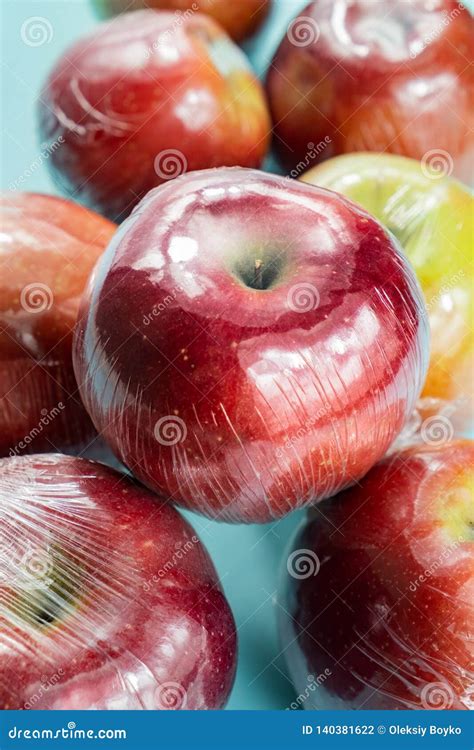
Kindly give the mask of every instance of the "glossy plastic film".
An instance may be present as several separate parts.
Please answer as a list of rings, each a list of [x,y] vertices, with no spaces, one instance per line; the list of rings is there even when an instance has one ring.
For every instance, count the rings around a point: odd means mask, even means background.
[[[187,171],[223,165],[258,167],[266,154],[271,127],[262,88],[243,53],[210,17],[194,12],[180,16],[172,13],[144,10],[125,14],[108,23],[99,26],[92,34],[73,45],[56,64],[45,84],[39,103],[39,124],[42,137],[51,151],[48,165],[59,188],[116,221],[124,219],[148,190]],[[51,148],[60,140],[61,148]]]
[[[290,546],[283,568],[278,611],[282,649],[298,698],[298,707],[309,709],[391,709],[461,710],[474,709],[472,655],[474,568],[472,562],[473,533],[474,443],[456,440],[438,445],[419,445],[380,461],[357,485],[310,512]]]
[[[71,202],[47,195],[11,192],[2,194],[0,205],[1,228],[0,243],[0,456],[56,450],[78,450],[85,447],[97,434],[80,400],[72,366],[72,334],[82,293],[94,265],[115,231],[115,225],[96,214]]]
[[[423,384],[428,358],[428,335],[426,315],[417,281],[394,238],[360,208],[328,191],[253,170],[225,169],[189,174],[151,192],[118,231],[96,269],[84,299],[75,336],[75,369],[85,406],[117,457],[144,483],[179,504],[225,521],[265,522],[331,495],[361,477],[385,453],[410,415]]]
[[[173,509],[124,476],[101,465],[78,458],[50,455],[0,459],[0,708],[5,709],[142,709],[166,710],[222,708],[233,684],[236,654],[235,624],[210,558],[191,526]]]
[[[472,323],[474,316],[472,291],[473,287],[474,200],[471,191],[461,183],[449,177],[449,161],[441,156],[431,165],[391,154],[376,154],[365,153],[345,155],[329,160],[304,174],[302,178],[305,182],[335,190],[361,205],[383,223],[397,238],[415,270],[423,291],[429,316],[431,335],[430,365],[422,396],[429,404],[436,400],[441,411],[452,409],[453,422],[458,429],[470,429],[474,417],[473,398],[474,338]]]
[[[268,69],[266,85],[275,132],[274,144],[285,167],[299,175],[310,166],[336,155],[364,151],[396,153],[420,160],[448,159],[452,173],[467,183],[473,182],[472,159],[474,148],[474,137],[470,125],[474,103],[474,81],[470,71],[471,52],[474,23],[469,9],[455,0],[384,0],[318,0],[310,3],[291,22]]]

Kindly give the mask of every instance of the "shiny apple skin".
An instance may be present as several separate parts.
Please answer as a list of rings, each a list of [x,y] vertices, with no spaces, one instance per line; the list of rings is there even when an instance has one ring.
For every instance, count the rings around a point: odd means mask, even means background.
[[[427,361],[427,319],[414,274],[394,241],[370,215],[336,194],[263,172],[234,168],[191,173],[150,193],[116,234],[92,277],[79,314],[74,341],[74,366],[86,408],[116,455],[147,485],[184,506],[227,522],[266,522],[329,495],[363,475],[382,456],[410,414],[424,379]],[[253,289],[242,278],[257,259],[263,259],[264,278],[274,280],[268,289]]]
[[[233,618],[207,551],[190,526],[176,510],[124,476],[92,461],[55,454],[0,459],[0,528],[1,534],[0,567],[0,708],[5,709],[215,709],[223,707],[233,683],[236,654],[236,633]]]
[[[441,445],[423,445],[395,454],[376,465],[359,484],[325,503],[323,514],[314,509],[292,543],[279,609],[282,646],[296,692],[309,696],[304,706],[308,709],[473,709],[472,595],[474,584],[474,540],[472,528],[474,447],[471,441],[455,441]],[[327,669],[330,673],[316,689],[308,690],[308,674],[323,675]]]
[[[187,171],[224,165],[258,167],[266,154],[271,127],[263,90],[244,55],[211,18],[198,13],[186,16],[178,23],[174,14],[163,11],[144,10],[125,14],[98,26],[95,31],[72,46],[56,63],[46,83],[39,102],[40,133],[44,142],[51,145],[61,139],[61,148],[52,149],[48,163],[59,188],[113,220],[121,221],[150,189]]]
[[[315,161],[354,151],[385,151],[420,159],[431,149],[448,152],[453,161],[454,175],[466,182],[473,182],[474,134],[469,126],[474,105],[474,81],[471,70],[474,22],[468,10],[454,0],[342,0],[336,4],[333,0],[318,0],[305,8],[281,43],[268,72],[267,88],[275,133],[275,144],[284,165],[290,170],[307,158],[309,144],[320,144],[328,136],[331,142],[321,150]]]
[[[474,200],[471,191],[461,183],[414,160],[390,154],[360,153],[340,156],[326,161],[305,173],[301,179],[309,184],[318,185],[338,192],[361,205],[378,219],[396,236],[414,267],[424,294],[429,315],[431,334],[430,364],[422,395],[426,399],[459,402],[459,420],[471,427],[474,415],[472,385],[472,374],[474,366],[474,335],[472,327],[474,308],[472,291],[474,282],[472,251],[474,232]],[[441,160],[437,165],[442,170],[445,163]]]
[[[74,450],[87,445],[97,435],[79,397],[72,365],[72,335],[81,296],[92,268],[116,229],[115,225],[98,215],[69,201],[50,196],[27,193],[3,193],[0,202],[1,223],[0,252],[0,456],[56,450]]]
[[[125,11],[133,11],[145,8],[192,13],[198,12],[210,15],[229,35],[235,42],[241,42],[259,28],[268,15],[272,4],[271,0],[240,0],[232,2],[228,0],[93,0],[93,4],[101,16],[109,17]]]

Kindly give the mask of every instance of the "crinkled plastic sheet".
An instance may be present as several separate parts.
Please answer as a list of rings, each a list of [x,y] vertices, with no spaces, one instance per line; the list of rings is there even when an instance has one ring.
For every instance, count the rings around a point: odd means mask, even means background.
[[[235,668],[235,631],[233,619],[208,554],[188,523],[175,510],[123,476],[101,465],[81,459],[50,454],[0,459],[0,708],[5,709],[188,709],[222,708],[231,689]]]

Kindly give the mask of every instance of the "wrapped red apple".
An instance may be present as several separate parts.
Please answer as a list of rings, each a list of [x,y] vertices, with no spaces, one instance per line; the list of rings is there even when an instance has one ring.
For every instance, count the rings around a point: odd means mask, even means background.
[[[266,522],[330,495],[363,476],[386,451],[412,411],[424,381],[428,356],[428,334],[426,314],[416,279],[393,237],[368,213],[335,193],[255,170],[221,169],[190,173],[151,192],[118,231],[89,282],[75,331],[74,367],[86,408],[118,458],[146,485],[180,505],[225,521]]]
[[[223,707],[233,683],[236,654],[236,634],[233,618],[208,554],[191,527],[172,507],[161,503],[145,489],[104,466],[77,458],[49,454],[0,459],[0,640],[2,655],[0,666],[0,709],[151,709],[155,710],[214,709]]]
[[[470,125],[474,104],[474,79],[472,75],[474,21],[468,9],[455,0],[339,0],[320,0],[310,3],[291,23],[269,68],[267,86],[275,133],[275,145],[286,168],[300,174],[309,166],[313,153],[319,161],[335,155],[357,151],[386,151],[418,159],[445,160],[456,177],[469,183],[473,179],[474,135]]]
[[[126,13],[110,22],[100,25],[89,35],[76,43],[58,60],[45,84],[39,103],[40,136],[51,148],[48,164],[59,187],[80,201],[117,221],[123,219],[150,189],[187,171],[224,165],[259,166],[267,151],[270,123],[262,87],[253,73],[245,56],[210,17],[196,13],[176,17],[170,12],[146,10],[133,13]],[[51,145],[59,141],[62,147],[53,149]]]
[[[456,441],[440,444],[418,446],[384,459],[365,476],[362,482],[325,503],[324,513],[312,512],[291,545],[279,611],[283,651],[301,706],[308,709],[441,709],[473,709],[472,616],[474,581],[474,547],[473,526],[474,450],[472,441]]]
[[[197,12],[209,15],[238,43],[257,30],[269,13],[272,4],[271,0],[213,0],[93,0],[93,4],[100,15],[111,16],[126,11],[133,11],[148,8],[171,11],[175,11],[177,23],[182,16],[179,14],[191,15]]]
[[[71,354],[72,334],[83,289],[94,264],[115,231],[115,225],[96,214],[71,202],[50,196],[24,193],[3,193],[0,207],[2,228],[0,238],[0,455],[40,452],[46,450],[73,450],[85,447],[95,436],[95,430],[80,400],[73,371]]]
[[[473,410],[472,376],[474,365],[472,245],[474,234],[474,200],[470,190],[447,175],[444,162],[428,164],[389,154],[360,153],[341,156],[327,161],[305,173],[302,178],[306,182],[334,190],[357,202],[377,218],[397,237],[414,268],[423,290],[429,315],[431,334],[430,364],[420,406],[424,412],[431,408],[452,410],[451,418],[460,429],[472,426]]]

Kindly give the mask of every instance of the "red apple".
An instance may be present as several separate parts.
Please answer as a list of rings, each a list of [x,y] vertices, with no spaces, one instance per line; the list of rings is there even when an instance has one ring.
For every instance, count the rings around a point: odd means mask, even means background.
[[[363,209],[330,191],[254,170],[221,169],[191,173],[150,193],[116,235],[93,276],[78,319],[74,348],[75,369],[85,406],[115,453],[144,483],[186,507],[226,521],[265,522],[327,496],[360,477],[384,454],[410,413],[423,382],[427,364],[427,318],[414,274],[391,236]]]
[[[2,227],[0,235],[0,455],[49,450],[68,450],[87,445],[95,437],[95,430],[80,401],[73,371],[71,354],[72,334],[83,289],[94,264],[115,231],[115,225],[82,207],[59,198],[39,194],[3,193],[1,199],[0,211]]]
[[[288,574],[280,607],[282,643],[289,670],[299,697],[297,704],[310,709],[474,709],[472,626],[474,583],[474,539],[473,532],[474,446],[469,440],[437,444],[433,435],[432,443],[397,453],[376,465],[357,487],[353,487],[326,503],[322,514],[315,509],[294,540],[287,562]]]
[[[230,691],[235,670],[236,634],[233,618],[209,555],[189,524],[173,509],[121,474],[84,459],[51,454],[0,459],[0,640],[2,655],[0,666],[0,709],[221,709]]]
[[[206,13],[219,23],[226,32],[236,41],[240,42],[254,32],[262,23],[270,11],[272,0],[239,0],[235,1],[223,0],[93,0],[93,4],[97,9],[100,15],[108,17],[126,11],[138,10],[148,8],[175,11],[189,15],[198,12]]]
[[[449,170],[462,180],[473,181],[474,135],[470,125],[474,102],[474,79],[471,72],[474,22],[468,10],[455,0],[337,0],[320,0],[309,4],[290,25],[269,69],[267,85],[274,125],[276,146],[285,165],[301,173],[316,162],[338,154],[359,151],[386,151],[419,159],[442,160],[449,164]]]
[[[196,13],[177,17],[169,12],[148,10],[123,15],[97,27],[95,31],[68,49],[54,67],[41,95],[39,107],[41,136],[51,152],[48,163],[59,186],[79,200],[116,220],[122,220],[149,189],[190,170],[225,165],[259,166],[267,151],[270,123],[263,92],[244,55],[210,17]]]

